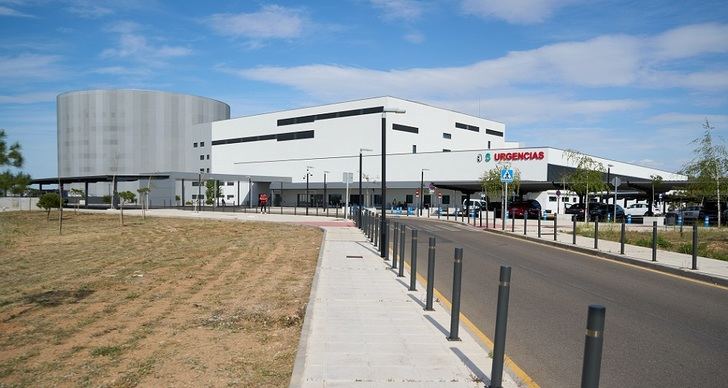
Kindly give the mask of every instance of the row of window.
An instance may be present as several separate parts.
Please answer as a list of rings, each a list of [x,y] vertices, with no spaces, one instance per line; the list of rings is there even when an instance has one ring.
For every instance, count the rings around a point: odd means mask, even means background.
[[[281,126],[304,123],[310,123],[319,120],[347,117],[370,114],[381,113],[385,110],[383,106],[379,106],[375,107],[334,112],[312,115],[302,116],[277,120],[277,125]]]
[[[247,142],[270,140],[283,141],[303,139],[314,138],[314,130],[308,130],[306,131],[290,132],[284,133],[265,135],[253,136],[238,138],[216,140],[212,141],[212,146],[218,145],[231,144]]]
[[[414,133],[416,134],[419,133],[419,129],[416,127],[398,124],[393,124],[392,127],[393,130],[401,131],[405,132]]]
[[[205,155],[201,154],[200,156],[200,160],[205,160],[205,159],[209,160],[210,159],[210,155],[209,154]]]
[[[557,196],[549,196],[549,202],[557,202],[558,199]],[[560,199],[562,200],[560,201],[567,203],[565,202],[570,202],[569,197],[564,197]],[[578,198],[577,197],[573,197],[573,202],[577,202],[578,200]]]
[[[479,132],[480,130],[480,128],[476,126],[466,124],[457,122],[456,121],[455,126],[456,128],[470,130],[470,131]]]
[[[205,142],[203,141],[201,142],[199,142],[199,147],[203,147],[205,146]],[[193,143],[193,148],[197,148],[198,147],[198,143],[196,142]]]

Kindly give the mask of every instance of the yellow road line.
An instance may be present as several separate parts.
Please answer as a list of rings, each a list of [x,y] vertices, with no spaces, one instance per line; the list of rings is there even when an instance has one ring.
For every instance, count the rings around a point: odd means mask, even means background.
[[[521,368],[507,355],[504,356],[504,365],[514,373],[519,380],[529,388],[541,388],[538,384]],[[480,330],[476,326],[462,311],[460,314],[460,319],[469,330],[473,334],[492,351],[494,347],[493,341]],[[443,294],[433,287],[433,294],[446,308],[452,310],[452,304]],[[416,276],[417,279],[422,285],[426,285],[426,279],[417,271]],[[404,261],[405,267],[410,268],[408,263]],[[390,260],[394,257],[390,254]]]

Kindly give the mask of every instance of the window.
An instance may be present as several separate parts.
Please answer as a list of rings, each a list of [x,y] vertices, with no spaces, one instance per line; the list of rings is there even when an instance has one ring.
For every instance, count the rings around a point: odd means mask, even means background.
[[[451,152],[451,150],[449,149],[442,149],[442,152]]]
[[[198,147],[198,143],[196,142],[193,143],[193,148],[197,148]]]
[[[446,139],[451,139],[451,134],[449,133],[443,133],[443,138]]]
[[[281,126],[313,122],[317,120],[322,120],[353,116],[380,113],[384,111],[384,106],[379,106],[375,107],[334,112],[288,118],[277,120],[277,125]]]
[[[201,173],[204,173],[205,172],[204,168],[201,168],[199,169]]]
[[[208,160],[210,159],[210,155],[208,153],[206,156],[207,161]]]
[[[487,146],[488,149],[491,149],[491,141],[488,141]]]
[[[444,205],[449,205],[450,203],[450,195],[443,195],[442,198],[441,203]]]
[[[549,202],[557,202],[557,197],[555,196],[549,196]]]
[[[417,147],[416,145],[412,145],[412,152],[413,154],[417,153]]]
[[[410,204],[414,202],[413,199],[413,195],[409,194],[407,194],[406,197],[405,202],[408,204]]]
[[[569,202],[569,197],[564,197],[563,200],[563,202]]]
[[[394,130],[412,133],[418,133],[419,129],[416,127],[409,126],[398,124],[392,124],[392,129]]]
[[[210,171],[210,169],[208,168],[206,168],[206,172],[209,173]]]
[[[486,129],[486,134],[502,137],[503,137],[503,132],[493,130],[489,129]]]
[[[226,182],[226,185],[229,186],[233,186],[234,184],[234,182],[230,181]]]
[[[270,140],[284,141],[301,139],[314,138],[314,132],[312,129],[307,131],[292,132],[275,134],[252,136],[240,138],[235,138],[216,140],[212,142],[212,146],[218,145],[231,144],[247,142]]]
[[[470,130],[470,131],[479,132],[479,127],[462,123],[460,123],[456,122],[455,124],[456,128]]]
[[[227,194],[226,199],[233,199],[234,197],[234,195],[228,195]]]
[[[204,194],[200,194],[199,197],[200,201],[201,200],[205,198],[205,195]],[[198,195],[197,194],[193,194],[192,197],[192,199],[198,199]]]
[[[200,185],[198,181],[192,181],[192,186],[195,187],[199,186]]]
[[[200,157],[200,160],[204,160],[204,155],[200,155],[199,159]]]
[[[204,147],[205,145],[205,143],[204,142],[200,142],[200,147]]]

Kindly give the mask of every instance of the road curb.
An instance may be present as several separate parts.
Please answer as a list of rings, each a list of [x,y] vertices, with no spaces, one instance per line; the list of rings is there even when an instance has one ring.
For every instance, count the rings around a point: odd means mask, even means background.
[[[308,346],[309,336],[311,329],[313,317],[313,310],[315,302],[318,285],[319,276],[322,263],[322,257],[325,250],[327,231],[325,228],[320,228],[323,232],[322,241],[317,261],[315,273],[312,280],[312,284],[308,302],[306,308],[304,320],[302,327],[290,382],[288,387],[293,388],[302,386],[302,380],[305,367],[306,354]]]
[[[486,229],[474,228],[483,231],[507,236],[541,244],[565,249],[585,254],[596,256],[603,258],[633,265],[688,278],[726,287],[728,287],[728,279],[704,273],[694,272],[666,265],[638,259],[626,256],[573,245],[561,242],[539,239],[534,237],[521,235],[494,229]]]

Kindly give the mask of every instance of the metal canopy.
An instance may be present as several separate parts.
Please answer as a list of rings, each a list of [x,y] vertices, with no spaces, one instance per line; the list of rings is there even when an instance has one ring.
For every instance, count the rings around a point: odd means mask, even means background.
[[[434,186],[441,189],[458,191],[464,194],[472,194],[482,191],[480,181],[451,181],[449,182],[433,182]],[[564,185],[560,182],[522,181],[519,186],[519,193],[524,194],[534,192],[539,192],[558,189],[563,189]],[[618,192],[627,192],[638,195],[633,191],[637,190],[644,193],[651,194],[652,190],[652,185],[651,181],[643,181],[623,180],[618,188]],[[662,181],[660,184],[655,186],[655,194],[664,193],[673,190],[678,190],[686,188],[688,183],[687,181]],[[568,183],[565,189],[569,189]]]

